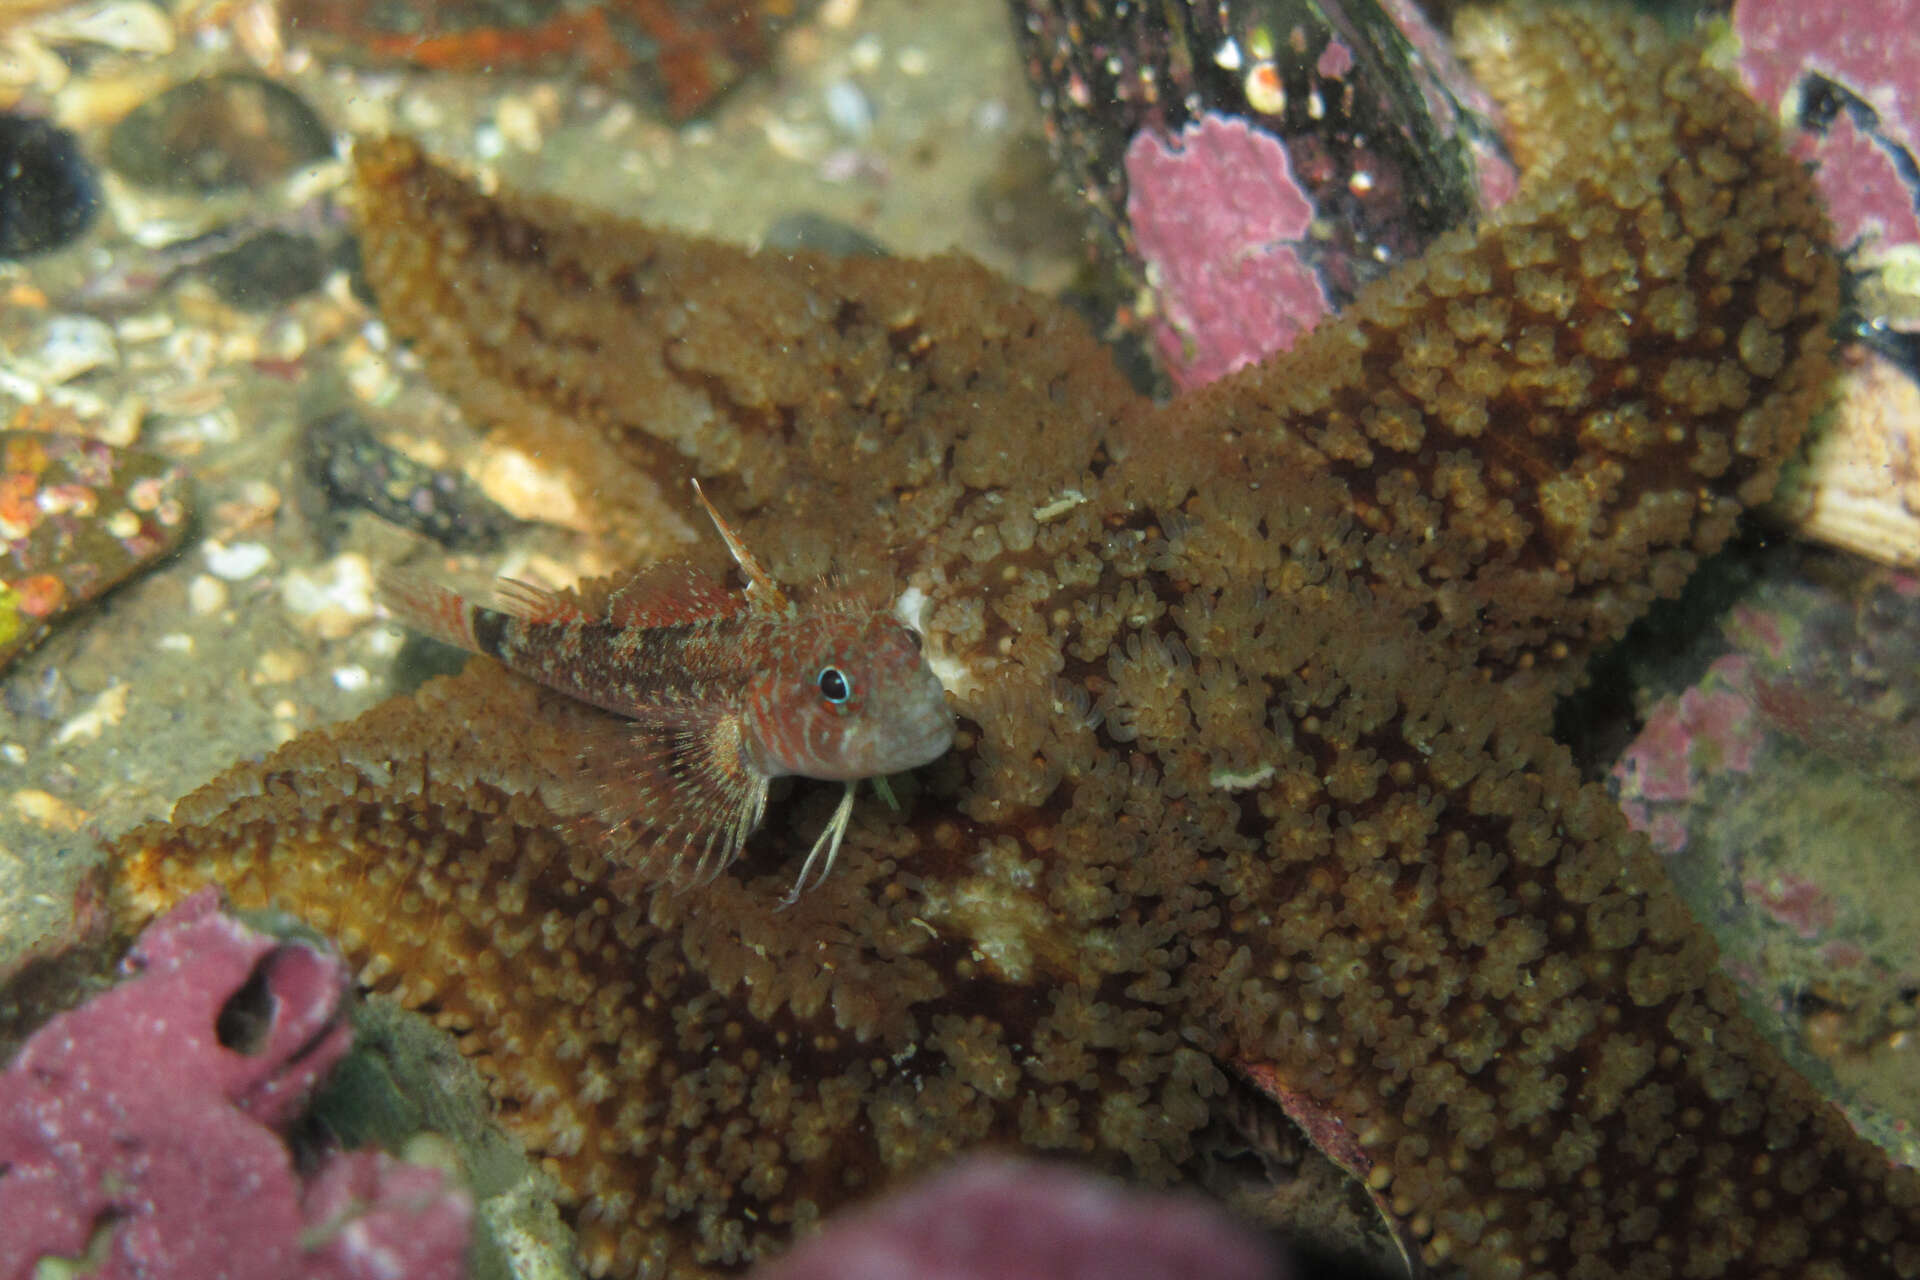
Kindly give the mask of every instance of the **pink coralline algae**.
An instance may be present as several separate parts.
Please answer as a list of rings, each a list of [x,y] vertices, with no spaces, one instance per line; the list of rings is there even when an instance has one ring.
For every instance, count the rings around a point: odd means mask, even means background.
[[[1282,1280],[1290,1274],[1273,1250],[1214,1206],[1170,1195],[1140,1193],[1067,1169],[996,1156],[978,1156],[867,1208],[836,1217],[825,1230],[777,1260],[753,1271],[753,1280],[1119,1280]]]
[[[223,913],[214,890],[197,893],[143,932],[122,964],[130,979],[41,1027],[0,1078],[0,1280],[26,1280],[48,1262],[81,1259],[97,1280],[302,1277],[317,1280],[405,1276],[435,1280],[462,1275],[472,1206],[466,1193],[446,1188],[439,1173],[366,1152],[332,1156],[305,1182],[280,1134],[347,1049],[352,1035],[342,1008],[349,977],[338,956],[317,946],[276,940]]]
[[[1644,728],[1612,769],[1622,808],[1635,828],[1646,833],[1658,850],[1677,853],[1687,844],[1685,805],[1695,799],[1702,779],[1723,771],[1743,774],[1752,771],[1754,753],[1763,738],[1748,691],[1748,660],[1732,655],[1716,663],[1703,684],[1661,700],[1648,715]]]
[[[1294,176],[1285,146],[1238,118],[1209,113],[1180,131],[1170,148],[1153,130],[1143,130],[1130,142],[1124,158],[1128,184],[1127,217],[1165,313],[1157,335],[1167,370],[1180,388],[1199,387],[1288,346],[1332,309],[1321,283],[1299,251],[1315,210]]]
[[[1758,904],[1770,918],[1791,928],[1803,939],[1812,939],[1833,927],[1836,921],[1835,904],[1829,895],[1811,880],[1788,871],[1770,876],[1749,878],[1741,885],[1748,899]]]
[[[1864,240],[1876,250],[1920,242],[1920,182],[1913,167],[1920,145],[1920,0],[1866,0],[1834,10],[1796,0],[1739,0],[1731,19],[1741,47],[1739,70],[1750,91],[1763,102],[1788,114],[1801,130],[1793,141],[1797,152],[1812,162],[1842,243]]]

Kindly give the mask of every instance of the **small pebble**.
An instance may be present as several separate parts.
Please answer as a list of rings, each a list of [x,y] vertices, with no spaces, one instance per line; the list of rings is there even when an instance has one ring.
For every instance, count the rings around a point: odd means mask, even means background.
[[[62,745],[75,741],[96,741],[104,730],[120,723],[125,716],[132,685],[118,682],[111,684],[94,698],[87,708],[61,726],[55,736],[55,742]]]
[[[522,521],[536,522],[589,532],[595,526],[580,505],[568,476],[524,452],[509,448],[491,448],[485,452],[474,470],[474,480],[484,494],[510,516]]]
[[[269,482],[256,477],[243,482],[236,495],[215,505],[210,513],[211,523],[208,532],[213,538],[229,541],[261,526],[271,519],[282,503],[279,489]]]
[[[243,581],[256,575],[272,563],[272,554],[266,546],[257,542],[242,542],[229,545],[210,539],[202,547],[209,571],[217,577],[230,582]]]
[[[375,615],[374,576],[368,559],[356,553],[344,553],[315,568],[288,571],[281,584],[282,605],[302,629],[328,639],[337,639],[351,634]]]
[[[405,646],[410,633],[396,625],[371,628],[365,633],[363,644],[370,657],[384,661],[394,659]]]
[[[229,600],[228,588],[219,580],[207,574],[196,574],[187,586],[189,610],[197,616],[205,617],[214,615],[226,608]]]
[[[127,392],[113,401],[95,434],[106,443],[118,447],[128,447],[137,442],[149,408],[146,397],[138,392]]]
[[[873,109],[870,101],[860,86],[851,80],[841,79],[829,83],[824,90],[825,107],[829,119],[843,134],[857,142],[865,141],[871,136],[874,123]]]
[[[861,180],[882,185],[887,181],[888,169],[884,157],[876,152],[853,146],[844,146],[836,149],[823,157],[816,171],[821,181],[838,184]]]
[[[48,319],[35,346],[14,359],[19,372],[45,385],[56,385],[103,366],[118,363],[119,354],[112,326],[91,316],[57,315]]]
[[[377,406],[389,403],[398,396],[401,386],[399,378],[388,361],[364,342],[354,341],[347,343],[339,358],[340,368],[349,389],[358,401]]]
[[[826,0],[820,10],[820,20],[826,26],[833,29],[844,29],[850,26],[857,20],[862,4],[862,0]]]
[[[44,828],[76,832],[87,821],[85,813],[48,792],[33,787],[14,791],[12,798],[12,807],[22,818]]]
[[[311,665],[306,655],[296,650],[275,649],[262,652],[255,661],[253,679],[256,684],[277,684],[288,683],[306,674]]]
[[[541,111],[530,98],[515,95],[502,98],[495,108],[494,123],[503,139],[521,151],[530,154],[540,150],[545,140]]]
[[[176,320],[169,312],[153,311],[133,314],[119,319],[115,325],[116,335],[121,342],[132,345],[139,345],[158,341],[167,337],[175,331]]]
[[[823,150],[827,142],[826,132],[816,124],[796,123],[776,117],[770,117],[763,122],[763,131],[771,149],[783,158],[804,163],[809,162]]]
[[[884,56],[884,48],[880,40],[872,34],[866,34],[857,39],[850,50],[850,59],[856,70],[869,73],[879,68]]]
[[[79,236],[91,224],[100,205],[96,176],[72,134],[43,120],[12,113],[0,113],[0,259],[20,258],[59,248]]]

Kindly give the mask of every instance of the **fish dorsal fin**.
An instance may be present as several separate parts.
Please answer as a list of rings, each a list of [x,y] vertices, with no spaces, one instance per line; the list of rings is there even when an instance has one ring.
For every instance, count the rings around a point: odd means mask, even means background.
[[[786,595],[754,555],[749,551],[707,498],[696,477],[691,482],[696,497],[706,511],[748,582],[747,595],[749,606],[760,612],[787,612],[790,606]]]
[[[734,615],[748,607],[739,594],[686,561],[659,562],[637,571],[607,597],[604,620],[622,627],[649,628],[680,625]]]
[[[745,607],[739,595],[706,573],[683,561],[666,561],[638,569],[607,597],[604,607],[596,613],[588,608],[573,594],[518,579],[502,578],[495,581],[489,606],[528,624],[562,624],[576,622],[605,622],[622,627],[648,628],[677,625],[735,614]]]
[[[502,577],[494,581],[490,604],[494,609],[525,622],[534,624],[561,623],[585,620],[586,616],[576,600],[567,594],[543,585],[519,579]]]

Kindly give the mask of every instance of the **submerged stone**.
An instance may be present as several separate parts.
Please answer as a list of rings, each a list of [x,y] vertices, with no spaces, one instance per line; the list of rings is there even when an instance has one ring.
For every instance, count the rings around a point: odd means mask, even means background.
[[[93,167],[82,154],[73,135],[47,121],[11,113],[0,113],[0,258],[19,258],[56,249],[72,241],[90,226],[98,206],[98,189]]]

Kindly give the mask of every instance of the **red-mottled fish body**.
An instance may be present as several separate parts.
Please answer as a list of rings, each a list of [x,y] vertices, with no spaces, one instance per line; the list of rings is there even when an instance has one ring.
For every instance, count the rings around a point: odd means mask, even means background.
[[[709,879],[733,859],[763,816],[770,779],[789,774],[847,783],[842,801],[802,867],[788,901],[828,872],[851,815],[856,783],[927,764],[950,747],[955,726],[940,683],[923,658],[918,637],[890,614],[848,595],[824,591],[800,605],[790,601],[709,505],[708,511],[749,581],[745,592],[735,592],[687,565],[665,563],[642,572],[591,613],[570,597],[510,580],[497,584],[495,601],[477,604],[440,585],[395,573],[382,578],[383,596],[399,619],[448,643],[495,658],[527,678],[633,721],[631,731],[600,748],[616,758],[584,761],[598,810],[618,826],[645,825],[670,849],[675,872],[691,852],[695,879]]]

